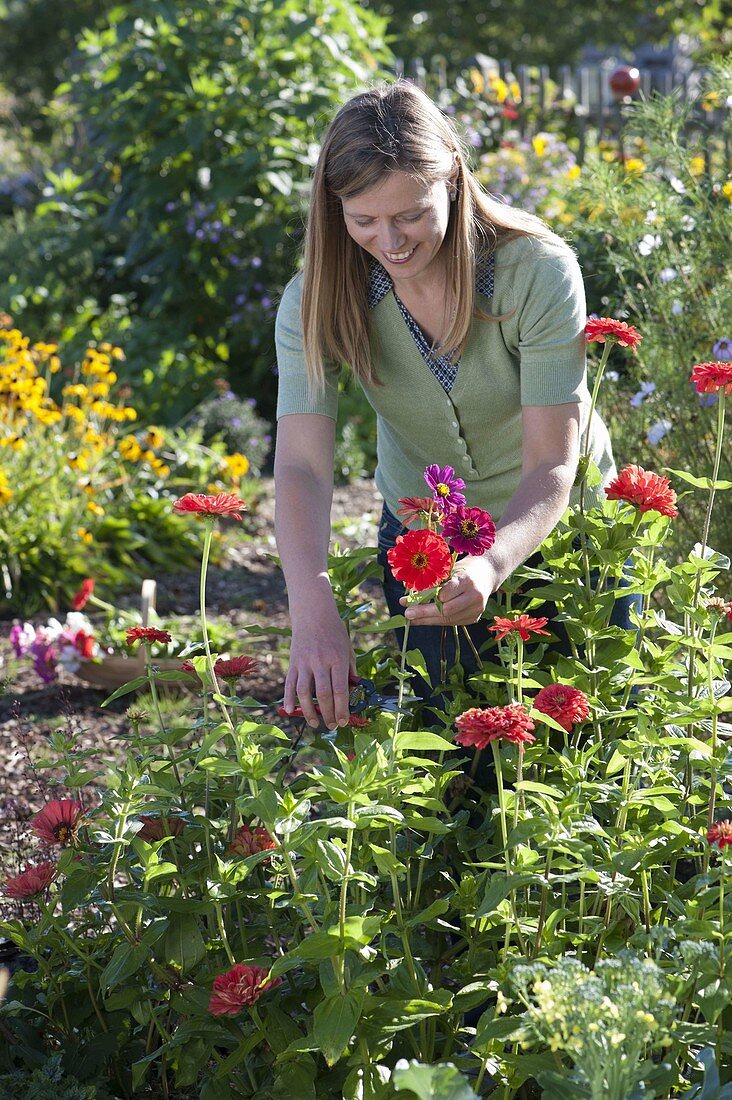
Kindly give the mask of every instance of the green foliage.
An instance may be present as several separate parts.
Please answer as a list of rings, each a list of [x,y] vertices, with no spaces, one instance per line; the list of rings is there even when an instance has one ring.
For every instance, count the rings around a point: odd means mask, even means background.
[[[307,185],[316,150],[313,139],[334,107],[370,75],[386,54],[382,45],[383,21],[340,0],[315,0],[305,13],[299,4],[256,0],[244,10],[238,2],[136,0],[112,9],[107,27],[84,32],[79,45],[83,61],[58,93],[66,113],[71,102],[74,133],[87,136],[75,148],[67,170],[49,176],[46,197],[31,219],[31,239],[37,240],[43,255],[23,253],[24,264],[5,263],[6,296],[14,313],[30,310],[30,318],[70,339],[103,316],[107,331],[124,340],[128,358],[124,374],[152,415],[170,420],[189,410],[207,391],[203,378],[226,371],[238,392],[257,392],[266,415],[273,410],[273,304],[294,268]],[[69,326],[71,292],[76,305],[80,292],[86,301],[75,325]],[[11,233],[4,244],[9,259],[20,238]]]
[[[713,398],[700,398],[688,381],[693,364],[723,358],[731,353],[718,342],[730,339],[730,268],[732,264],[732,239],[729,233],[731,198],[721,141],[707,129],[689,132],[687,127],[693,104],[674,96],[653,98],[629,108],[626,142],[633,148],[636,168],[629,171],[621,164],[602,162],[584,167],[579,188],[579,209],[591,222],[594,245],[590,267],[598,273],[609,297],[599,300],[588,282],[588,308],[591,312],[624,317],[639,328],[644,338],[634,363],[628,367],[624,359],[615,391],[606,391],[600,410],[608,422],[618,459],[709,473],[716,420]],[[691,493],[682,500],[678,547],[689,542],[691,531],[699,531],[706,497]],[[719,509],[712,530],[711,543],[728,554],[732,545],[732,513]],[[728,63],[711,75],[705,95],[721,103],[727,94],[731,71]],[[728,435],[723,451],[721,476],[727,480],[731,475]],[[727,116],[721,125],[729,138],[732,120]]]
[[[535,613],[550,599],[570,641],[566,652],[522,641],[517,633],[486,647],[481,667],[466,686],[455,668],[440,713],[405,702],[409,671],[381,640],[357,653],[360,674],[400,685],[400,701],[377,698],[346,728],[312,730],[296,718],[288,729],[271,724],[267,712],[211,677],[212,657],[193,656],[202,693],[180,720],[142,731],[139,714],[130,713],[126,758],[96,774],[73,731],[57,731],[39,767],[53,767],[87,806],[71,846],[62,848],[50,896],[0,928],[40,965],[36,973],[17,973],[1,1015],[11,1068],[31,1067],[38,1054],[97,1059],[99,1080],[130,1096],[148,1089],[188,1096],[283,1096],[388,1100],[398,1094],[460,1100],[501,1090],[509,1099],[541,1085],[548,1095],[608,1100],[712,1094],[715,1068],[699,1048],[713,1048],[720,1087],[726,1088],[732,996],[732,911],[729,849],[709,843],[708,826],[732,813],[728,788],[731,636],[727,601],[708,602],[730,565],[718,555],[693,552],[675,566],[660,551],[673,521],[614,500],[597,510],[572,510],[543,546],[543,566],[518,573],[507,587],[511,610]],[[455,744],[454,721],[466,708],[520,703],[533,717],[535,740],[520,751],[509,741],[493,741],[494,773],[475,751]],[[339,609],[356,642],[374,627],[359,584],[375,575],[372,549],[330,557],[329,570]],[[588,717],[561,725],[539,706],[538,690],[555,683],[575,688],[588,698]],[[630,592],[641,598],[637,630],[609,624],[615,599]],[[154,712],[159,690],[173,676],[151,668],[149,697]],[[493,601],[487,614],[507,614],[503,602]],[[652,603],[656,592],[664,591],[665,614]],[[217,980],[231,974],[227,1001]],[[263,967],[265,984],[247,967]]]

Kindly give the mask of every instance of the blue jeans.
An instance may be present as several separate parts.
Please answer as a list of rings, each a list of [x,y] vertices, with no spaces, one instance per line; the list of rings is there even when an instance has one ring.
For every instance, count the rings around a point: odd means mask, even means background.
[[[441,707],[445,704],[441,696],[435,696],[434,690],[441,681],[441,667],[452,668],[456,662],[455,630],[452,626],[418,626],[410,625],[408,647],[416,649],[422,653],[432,686],[420,676],[413,677],[413,688],[419,697]],[[408,531],[384,504],[378,534],[378,561],[384,570],[383,588],[390,615],[402,615],[405,609],[398,601],[407,593],[404,585],[393,577],[386,552],[395,545],[398,536]],[[610,621],[611,625],[635,630],[630,618],[631,607],[640,610],[641,596],[629,595],[616,599]],[[459,660],[465,677],[477,672],[479,666],[461,627],[458,632],[460,649]],[[489,620],[483,619],[466,627],[477,653],[489,641],[494,641],[494,636],[489,631]],[[558,640],[551,645],[554,651],[568,655],[570,651],[569,640],[561,623],[554,622],[551,627]],[[550,621],[556,613],[556,606],[548,602],[533,610],[531,614],[544,614]],[[527,561],[527,565],[536,566],[541,564],[541,556],[538,552]],[[398,646],[403,644],[403,628],[395,631]],[[598,575],[595,571],[592,575],[593,584],[597,582]]]

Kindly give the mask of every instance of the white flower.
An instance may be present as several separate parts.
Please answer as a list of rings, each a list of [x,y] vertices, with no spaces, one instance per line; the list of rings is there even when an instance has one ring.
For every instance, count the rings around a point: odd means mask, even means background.
[[[663,283],[667,283],[677,278],[678,274],[674,268],[666,267],[659,272],[659,278]]]
[[[680,315],[683,311],[683,307],[682,303],[678,300],[674,300],[671,306],[671,311],[672,315]]]
[[[638,242],[638,250],[641,255],[646,256],[650,255],[653,250],[661,245],[661,237],[657,235],[647,234]]]
[[[686,189],[684,185],[681,180],[676,177],[672,176],[668,178],[671,186],[677,193],[681,195],[686,194]]]
[[[210,167],[200,167],[197,171],[198,181],[202,188],[206,189],[210,186],[211,172]]]
[[[65,629],[75,634],[82,630],[85,634],[90,634],[93,632],[91,624],[88,618],[80,612],[72,612],[67,612],[65,624]]]
[[[681,225],[683,230],[687,232],[691,232],[696,226],[696,220],[692,216],[688,215],[684,215],[681,219]]]
[[[672,426],[671,422],[666,419],[662,419],[654,424],[647,433],[646,442],[652,446],[656,446],[665,435],[671,430]]]
[[[619,373],[614,370],[607,370],[605,373],[605,379],[612,382],[616,382],[619,381]]]
[[[81,663],[80,655],[77,649],[71,644],[65,644],[59,647],[57,658],[58,663],[70,672],[74,672],[80,667]]]

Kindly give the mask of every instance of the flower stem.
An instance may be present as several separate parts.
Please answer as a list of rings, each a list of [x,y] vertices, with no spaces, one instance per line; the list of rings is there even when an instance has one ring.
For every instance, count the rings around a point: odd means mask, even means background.
[[[207,659],[208,670],[215,695],[221,695],[220,687],[215,672],[207,626],[206,607],[206,582],[215,517],[206,517],[205,522],[206,526],[200,574],[200,618],[204,647]],[[234,727],[226,705],[217,699],[218,704],[231,733],[234,734]]]

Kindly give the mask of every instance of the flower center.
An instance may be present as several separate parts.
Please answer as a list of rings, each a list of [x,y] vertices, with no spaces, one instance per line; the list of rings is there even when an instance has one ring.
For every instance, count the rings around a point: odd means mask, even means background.
[[[423,552],[418,552],[411,556],[411,565],[417,569],[425,569],[429,563],[429,556]]]
[[[65,844],[72,838],[72,832],[68,825],[62,822],[53,829],[54,834],[60,843]]]
[[[478,532],[478,525],[474,520],[468,519],[462,521],[460,525],[460,533],[465,537],[472,538],[476,536]]]
[[[450,492],[450,488],[447,484],[443,483],[438,483],[435,488],[435,492],[441,497],[445,497],[449,496]]]

